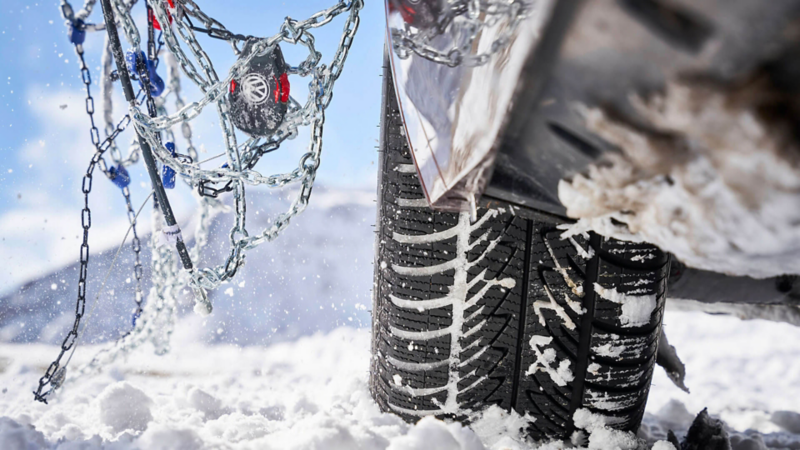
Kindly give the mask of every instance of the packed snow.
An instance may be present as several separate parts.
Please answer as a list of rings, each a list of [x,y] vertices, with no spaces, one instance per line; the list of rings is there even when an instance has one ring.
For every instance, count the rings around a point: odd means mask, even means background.
[[[786,274],[800,274],[800,160],[797,145],[762,121],[749,105],[733,104],[720,92],[697,86],[669,84],[664,95],[645,100],[637,97],[630,99],[637,111],[665,135],[675,136],[676,143],[669,145],[641,131],[612,119],[600,109],[581,108],[588,128],[623,150],[588,168],[587,172],[559,182],[559,197],[569,216],[580,220],[566,235],[593,230],[603,235],[624,240],[650,242],[675,255],[688,266],[736,275],[746,275],[760,278]]]
[[[649,323],[652,314],[656,307],[656,297],[654,294],[646,295],[623,294],[612,288],[605,288],[598,283],[594,283],[595,292],[602,298],[618,304],[622,305],[620,319],[622,327],[640,327]]]
[[[555,349],[546,347],[544,351],[540,350],[552,342],[553,338],[549,337],[535,335],[530,339],[529,343],[534,352],[536,359],[529,367],[524,375],[531,375],[539,371],[547,373],[558,386],[565,386],[570,382],[574,380],[574,376],[570,368],[571,362],[567,358],[556,363],[557,355]]]
[[[102,374],[67,384],[47,406],[33,401],[31,391],[56,347],[40,344],[1,344],[0,448],[7,449],[202,449],[207,448],[448,450],[563,449],[568,443],[526,443],[518,430],[531,419],[512,415],[495,407],[476,417],[472,426],[426,418],[411,426],[392,414],[381,413],[368,392],[370,344],[369,329],[341,328],[266,347],[200,343],[194,336],[195,323],[184,318],[178,324],[172,353],[159,357],[152,354],[152,348],[143,348],[126,360],[111,365]],[[638,436],[612,431],[603,425],[603,419],[582,411],[575,417],[584,429],[576,448],[607,449],[672,449],[666,434],[671,429],[681,439],[697,413],[707,406],[710,413],[725,421],[735,449],[800,448],[800,330],[790,325],[689,312],[668,311],[666,321],[667,332],[687,366],[687,382],[693,393],[687,394],[675,387],[660,368],[656,372],[644,424]],[[94,353],[86,348],[74,357],[79,364]]]

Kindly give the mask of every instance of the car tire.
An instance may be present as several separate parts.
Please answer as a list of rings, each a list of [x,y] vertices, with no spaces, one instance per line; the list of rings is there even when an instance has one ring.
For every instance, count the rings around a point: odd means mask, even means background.
[[[635,431],[642,419],[654,368],[663,315],[670,257],[652,245],[617,241],[593,234],[562,240],[564,219],[506,206],[479,209],[474,223],[468,213],[437,212],[428,207],[410,152],[389,69],[385,67],[380,152],[370,391],[383,411],[393,412],[411,423],[429,415],[468,422],[492,404],[531,418],[525,431],[533,439],[569,438],[575,430],[573,416],[580,408],[606,417],[609,427]]]

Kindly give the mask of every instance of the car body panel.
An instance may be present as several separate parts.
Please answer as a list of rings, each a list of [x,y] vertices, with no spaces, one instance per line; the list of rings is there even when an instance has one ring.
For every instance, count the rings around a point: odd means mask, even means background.
[[[531,7],[525,19],[515,28],[508,45],[495,53],[487,64],[476,66],[458,65],[454,67],[428,60],[412,52],[404,59],[390,49],[390,62],[407,136],[427,198],[434,208],[448,210],[463,210],[474,204],[475,196],[480,196],[488,180],[498,147],[498,140],[524,64],[535,45],[541,27],[549,12],[548,1],[530,2]],[[475,54],[487,51],[502,27],[510,25],[501,20],[481,32],[472,48]],[[392,39],[394,29],[412,27],[409,19],[390,7],[389,0],[386,4],[388,40]],[[429,45],[443,52],[453,44],[451,33],[441,33],[428,40]]]

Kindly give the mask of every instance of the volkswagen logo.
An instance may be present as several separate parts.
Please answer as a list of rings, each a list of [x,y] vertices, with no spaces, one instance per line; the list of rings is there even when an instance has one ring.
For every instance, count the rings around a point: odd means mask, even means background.
[[[264,76],[258,73],[251,73],[242,78],[241,86],[242,94],[247,102],[252,105],[256,105],[264,103],[269,97],[270,90],[268,81]]]
[[[231,81],[228,96],[230,103],[231,120],[238,129],[251,136],[265,137],[270,136],[279,128],[287,113],[290,87],[286,73],[288,69],[278,44],[268,49],[262,54],[252,56],[252,45],[257,41],[248,41],[241,54],[241,58],[251,58],[240,78]]]

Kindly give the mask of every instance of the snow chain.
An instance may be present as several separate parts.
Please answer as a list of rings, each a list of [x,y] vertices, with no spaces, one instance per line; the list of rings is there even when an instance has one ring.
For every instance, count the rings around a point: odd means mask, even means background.
[[[404,24],[390,26],[392,47],[398,57],[402,59],[408,58],[412,53],[430,61],[452,67],[461,66],[475,67],[485,65],[493,55],[505,49],[521,21],[525,18],[532,0],[425,0],[421,1],[405,0],[389,0],[389,15],[399,15]],[[498,25],[503,26],[487,49],[481,52],[474,53],[477,42],[484,31]]]
[[[149,340],[160,354],[169,350],[169,338],[176,316],[176,297],[187,284],[196,292],[215,288],[233,277],[242,265],[247,251],[276,238],[288,225],[291,219],[306,209],[320,163],[325,110],[331,102],[335,82],[339,78],[359,24],[363,0],[339,0],[336,4],[301,21],[286,17],[278,33],[267,38],[232,33],[218,21],[204,13],[193,0],[144,0],[148,12],[147,53],[140,51],[141,37],[130,12],[138,0],[104,0],[112,9],[105,13],[114,20],[105,24],[86,24],[97,0],[87,0],[77,14],[67,0],[61,0],[61,10],[81,65],[81,74],[86,90],[86,111],[91,123],[90,134],[95,151],[83,180],[84,208],[81,213],[84,236],[81,247],[78,292],[74,325],[63,341],[58,357],[50,364],[34,393],[36,400],[47,403],[47,397],[66,382],[66,367],[78,340],[81,319],[86,316],[86,292],[89,256],[88,235],[91,222],[89,203],[93,173],[96,166],[122,191],[133,236],[135,299],[131,330],[110,347],[97,354],[90,363],[76,371],[77,375],[93,373]],[[136,216],[128,187],[131,179],[126,168],[139,161],[145,145],[162,167],[155,199],[163,186],[170,188],[176,175],[197,192],[200,212],[194,247],[188,251],[188,270],[178,271],[175,252],[162,237],[181,239],[178,225],[164,227],[166,216],[154,207],[152,279],[154,284],[145,303],[142,292],[141,246],[136,229]],[[279,44],[305,46],[309,55],[296,66],[288,64],[275,98],[284,103],[286,112],[281,123],[267,135],[251,135],[242,144],[237,143],[228,92],[233,93],[242,75],[252,70],[253,62],[278,48]],[[128,113],[114,126],[112,119],[112,84],[124,75],[112,70],[112,58],[116,50],[107,37],[103,58],[103,107],[106,137],[101,143],[94,117],[94,100],[90,93],[91,77],[83,56],[83,43],[87,32],[103,31],[111,25],[114,38],[118,27],[130,48],[125,57],[131,80],[138,81],[140,88],[131,101]],[[272,226],[253,235],[246,227],[245,186],[281,187],[296,182],[301,186],[289,209],[272,220]],[[203,169],[192,141],[191,121],[213,102],[216,107],[224,135],[226,163],[215,169]],[[232,191],[235,216],[234,224],[229,234],[230,254],[219,266],[194,269],[190,261],[197,261],[208,237],[209,222],[216,213],[226,208],[218,196]],[[297,137],[299,128],[309,126],[312,134],[308,149],[292,172],[264,175],[254,169],[262,156],[278,149],[285,140]],[[194,32],[229,41],[239,59],[221,80]],[[321,64],[322,55],[315,49],[313,30],[348,12],[339,45],[329,65]],[[308,100],[301,105],[289,95],[288,75],[310,78]],[[188,104],[182,99],[179,70],[200,88],[203,97]],[[123,157],[115,140],[132,121],[140,140],[131,144],[127,157]],[[162,45],[167,48],[168,83],[164,84],[157,72]],[[186,155],[177,153],[171,127],[179,125],[186,144]],[[174,112],[168,113],[165,99],[174,95]],[[114,162],[110,168],[103,157],[107,150]],[[193,60],[184,52],[187,46]]]

